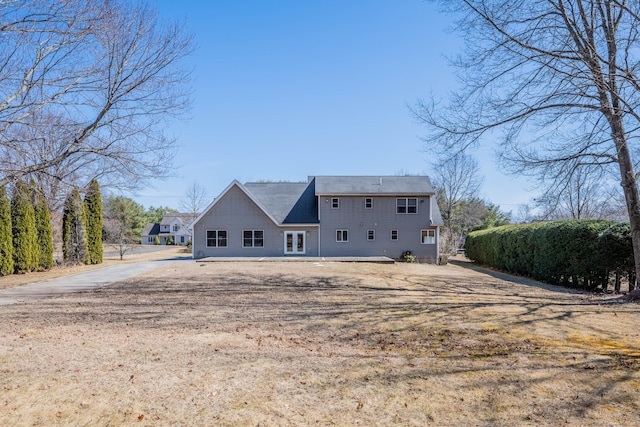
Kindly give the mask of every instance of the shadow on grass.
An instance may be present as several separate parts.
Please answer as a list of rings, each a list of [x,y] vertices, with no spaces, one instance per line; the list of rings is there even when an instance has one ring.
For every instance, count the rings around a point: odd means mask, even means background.
[[[177,272],[173,277],[139,277],[94,290],[4,308],[0,313],[0,324],[7,325],[38,318],[47,328],[64,327],[110,329],[119,331],[151,329],[190,336],[231,334],[244,343],[245,347],[233,342],[245,354],[253,348],[252,358],[272,358],[282,365],[295,358],[318,359],[333,374],[322,376],[320,388],[329,390],[353,381],[364,390],[372,383],[381,384],[387,390],[415,390],[414,395],[424,399],[433,381],[455,383],[446,390],[449,398],[466,398],[465,405],[489,416],[479,424],[492,425],[502,424],[499,414],[506,410],[499,396],[520,395],[527,418],[518,421],[531,424],[558,416],[580,419],[602,405],[636,404],[632,391],[637,384],[638,358],[631,355],[640,349],[630,347],[607,350],[586,345],[556,343],[517,331],[570,326],[582,334],[602,335],[607,333],[605,326],[584,323],[583,317],[597,312],[613,316],[615,307],[576,298],[582,293],[460,263],[462,267],[485,274],[495,279],[482,282],[472,276],[455,275],[441,276],[418,275],[419,270],[397,269],[385,275],[296,274],[294,267],[284,273],[244,272],[240,263],[236,272],[219,273],[214,269],[202,270],[202,274]],[[261,348],[270,348],[273,353],[261,354]],[[528,287],[545,290],[533,294]]]

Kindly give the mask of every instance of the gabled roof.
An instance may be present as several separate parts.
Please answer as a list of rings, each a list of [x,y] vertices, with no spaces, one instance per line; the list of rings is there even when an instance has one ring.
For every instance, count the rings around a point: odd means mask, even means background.
[[[420,194],[429,195],[434,195],[435,193],[428,176],[315,176],[315,195],[416,195]]]
[[[272,183],[247,183],[243,185],[260,203],[269,214],[280,224],[314,224],[318,223],[316,201],[314,191],[314,181],[307,183],[288,183],[284,182]]]
[[[160,224],[156,223],[148,223],[142,233],[142,236],[151,236],[158,235],[160,231]]]
[[[193,215],[192,214],[182,213],[175,213],[171,212],[173,213],[165,213],[160,223],[160,225],[169,225],[176,219],[183,224],[187,223],[188,222],[192,219]]]
[[[412,195],[422,195],[433,196],[435,193],[428,177],[422,176],[321,176],[309,177],[308,183],[270,182],[250,182],[243,185],[235,179],[194,221],[191,228],[208,212],[224,198],[225,194],[235,187],[239,188],[261,210],[277,225],[296,224],[318,224],[317,195],[391,195],[395,196]],[[442,225],[442,218],[436,203],[430,216],[434,225]]]

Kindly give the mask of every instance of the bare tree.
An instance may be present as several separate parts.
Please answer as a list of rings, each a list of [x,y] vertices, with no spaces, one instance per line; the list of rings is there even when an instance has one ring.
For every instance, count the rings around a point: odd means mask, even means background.
[[[156,11],[147,5],[119,0],[35,0],[27,2],[0,1],[0,186],[30,174],[51,178],[52,185],[77,184],[78,176],[88,183],[90,178],[99,178],[103,186],[134,188],[149,178],[168,176],[175,148],[175,140],[166,137],[167,122],[184,114],[189,103],[189,74],[181,65],[182,59],[191,52],[191,37],[185,34],[181,24],[161,22]]]
[[[181,201],[180,206],[182,212],[188,214],[188,222],[187,226],[189,226],[206,207],[210,201],[206,191],[201,185],[195,181],[186,189],[185,198]]]
[[[466,41],[466,52],[454,61],[464,85],[442,110],[435,100],[418,102],[415,115],[433,131],[432,140],[445,150],[459,151],[482,142],[487,134],[502,131],[502,160],[514,171],[565,181],[576,168],[595,165],[617,171],[625,197],[632,233],[636,273],[640,275],[640,200],[634,156],[638,154],[637,140],[640,135],[640,53],[638,49],[640,22],[640,2],[620,0],[444,0],[440,2],[446,10],[459,16],[458,27]]]
[[[608,185],[609,179],[608,174],[600,168],[592,168],[580,167],[572,170],[570,175],[562,182],[562,186],[551,186],[539,197],[535,199],[535,204],[540,208],[539,219],[543,220],[554,219],[597,219],[626,220],[624,204],[620,205],[620,192]]]
[[[477,198],[483,179],[480,175],[478,163],[473,157],[464,153],[458,153],[437,163],[429,173],[436,192],[436,199],[442,215],[444,223],[440,236],[440,247],[443,254],[454,255],[464,240],[462,228],[460,223],[463,215],[462,203],[466,200]]]

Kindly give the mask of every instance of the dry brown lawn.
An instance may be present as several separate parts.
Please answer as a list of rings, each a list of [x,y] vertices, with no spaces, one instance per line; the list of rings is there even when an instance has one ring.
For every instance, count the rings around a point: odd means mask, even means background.
[[[0,425],[199,426],[228,425],[323,425],[614,426],[640,425],[640,345],[638,304],[622,303],[620,297],[583,294],[460,265],[382,265],[346,263],[209,263],[182,261],[152,273],[91,291],[0,308]]]
[[[105,256],[102,264],[94,265],[56,266],[50,270],[41,272],[34,272],[26,274],[20,274],[4,276],[0,276],[0,290],[31,283],[47,281],[56,278],[102,268],[119,264],[171,258],[188,256],[192,253],[185,247],[176,246],[164,247],[160,251],[150,252],[140,252],[140,246],[134,248],[132,252],[127,252],[121,260],[119,255],[109,255]],[[113,251],[113,248],[105,247],[104,251]]]

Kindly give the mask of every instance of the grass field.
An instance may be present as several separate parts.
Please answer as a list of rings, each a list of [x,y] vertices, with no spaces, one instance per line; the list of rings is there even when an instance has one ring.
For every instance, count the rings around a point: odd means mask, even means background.
[[[639,305],[622,302],[622,297],[585,294],[473,268],[464,263],[441,266],[409,264],[383,265],[346,263],[207,263],[183,261],[154,272],[93,291],[0,307],[0,425],[98,425],[103,426],[324,425],[635,426],[640,421],[640,356]]]

